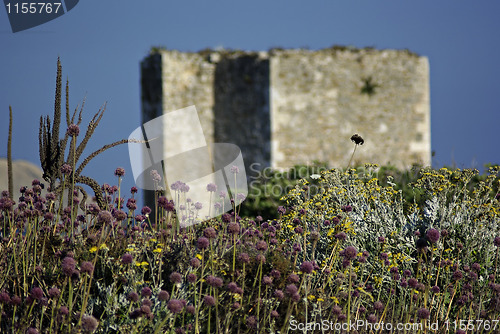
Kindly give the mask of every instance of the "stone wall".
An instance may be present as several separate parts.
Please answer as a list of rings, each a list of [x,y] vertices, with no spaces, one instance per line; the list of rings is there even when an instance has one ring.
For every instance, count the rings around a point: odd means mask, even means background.
[[[192,105],[196,106],[208,144],[216,142],[236,143],[242,150],[246,166],[256,162],[258,167],[286,168],[300,163],[311,163],[315,160],[328,162],[330,166],[343,167],[347,165],[354,146],[349,140],[352,134],[359,133],[366,141],[356,152],[355,163],[391,164],[398,167],[407,167],[415,163],[429,165],[431,161],[430,134],[429,71],[428,59],[407,51],[339,48],[335,47],[316,51],[272,49],[268,52],[220,51],[206,50],[195,53],[184,53],[173,50],[158,50],[142,61],[142,84],[143,120],[147,121],[162,114]]]

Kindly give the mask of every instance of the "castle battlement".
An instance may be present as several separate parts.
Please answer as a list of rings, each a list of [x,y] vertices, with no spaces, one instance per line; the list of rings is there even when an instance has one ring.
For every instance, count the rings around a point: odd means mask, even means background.
[[[416,164],[431,165],[429,68],[428,59],[405,50],[383,50],[335,47],[321,50],[287,49],[274,49],[262,52],[254,52],[227,50],[204,50],[193,54],[171,50],[155,50],[141,62],[142,106],[143,123],[171,111],[193,105],[197,108],[207,143],[234,143],[241,148],[246,167],[255,164],[253,169],[268,167],[285,168],[304,163],[311,163],[315,160],[329,163],[333,167],[345,167],[354,148],[349,139],[353,133],[359,133],[365,140],[365,144],[357,149],[354,163],[377,163],[383,165],[389,164],[402,168]]]

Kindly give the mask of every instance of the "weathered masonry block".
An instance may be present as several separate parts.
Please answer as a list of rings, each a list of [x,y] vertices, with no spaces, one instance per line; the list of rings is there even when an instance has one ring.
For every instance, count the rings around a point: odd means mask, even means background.
[[[366,141],[356,152],[354,164],[370,162],[404,168],[416,164],[431,165],[431,155],[429,83],[429,68],[428,59],[405,50],[383,50],[334,47],[315,51],[299,49],[275,49],[265,52],[256,52],[221,50],[206,50],[195,53],[188,53],[171,50],[156,50],[143,60],[141,66],[143,123],[168,112],[196,105],[208,145],[219,142],[234,143],[241,148],[247,169],[252,165],[253,170],[266,167],[283,168],[315,161],[328,162],[331,167],[346,167],[354,146],[349,140],[352,134],[359,133]]]

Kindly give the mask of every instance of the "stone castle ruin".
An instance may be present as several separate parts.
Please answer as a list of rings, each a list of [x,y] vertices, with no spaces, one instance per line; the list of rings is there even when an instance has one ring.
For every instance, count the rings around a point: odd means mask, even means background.
[[[224,50],[206,50],[195,53],[180,52],[173,50],[155,50],[141,62],[142,108],[143,123],[170,112],[192,105],[196,106],[208,146],[214,143],[232,143],[240,146],[247,171],[266,168],[287,168],[316,161],[326,162],[332,167],[346,167],[354,146],[349,139],[356,132],[365,139],[365,144],[357,149],[352,165],[369,162],[406,168],[414,164],[431,165],[429,79],[429,66],[428,59],[405,50],[383,50],[334,47],[315,51],[300,49],[275,49],[265,52],[255,52]]]

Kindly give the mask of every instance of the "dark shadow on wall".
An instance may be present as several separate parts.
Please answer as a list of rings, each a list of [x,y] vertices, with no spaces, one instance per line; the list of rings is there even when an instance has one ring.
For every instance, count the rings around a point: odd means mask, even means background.
[[[214,143],[232,143],[240,147],[243,154],[247,177],[252,177],[252,171],[259,170],[270,166],[271,156],[270,90],[270,74],[269,59],[262,59],[256,54],[235,57],[229,56],[221,58],[216,67],[214,81]]]

